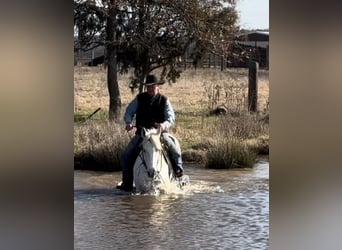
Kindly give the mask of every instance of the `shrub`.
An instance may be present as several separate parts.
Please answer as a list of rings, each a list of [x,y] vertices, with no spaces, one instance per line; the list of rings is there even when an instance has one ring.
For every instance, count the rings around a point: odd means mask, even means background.
[[[205,167],[209,168],[215,168],[219,169],[228,168],[252,167],[256,159],[256,155],[255,151],[251,150],[241,139],[227,137],[229,138],[224,138],[217,140],[217,144],[211,148],[207,151]]]
[[[128,142],[129,138],[124,132],[124,130],[121,125],[108,122],[102,122],[91,121],[81,124],[75,124],[74,131],[74,160],[75,168],[98,170],[110,170],[108,171],[120,170],[120,158],[122,153]]]
[[[252,166],[253,152],[268,154],[269,130],[268,118],[269,102],[269,87],[268,72],[264,72],[266,77],[260,77],[258,87],[258,110],[262,110],[266,116],[262,118],[255,114],[251,114],[247,111],[248,69],[238,69],[228,68],[222,72],[215,69],[186,69],[175,84],[166,84],[162,86],[162,91],[171,101],[176,113],[176,122],[171,131],[180,142],[183,154],[184,160],[205,162],[207,166],[218,168]],[[120,156],[129,141],[129,137],[121,125],[107,123],[108,117],[108,103],[109,99],[106,81],[107,77],[106,71],[95,67],[74,67],[74,119],[75,123],[74,136],[75,169],[81,165],[83,169],[96,169],[119,170],[119,164]],[[126,74],[118,75],[122,102],[122,112],[135,95],[127,86],[130,82],[133,71]],[[227,112],[223,115],[217,116],[207,116],[209,111],[218,107],[225,107]],[[98,107],[102,108],[91,119],[87,119]]]

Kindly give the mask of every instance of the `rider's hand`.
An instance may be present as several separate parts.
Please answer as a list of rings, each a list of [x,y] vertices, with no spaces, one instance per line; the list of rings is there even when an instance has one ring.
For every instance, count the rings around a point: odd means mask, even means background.
[[[125,129],[128,131],[132,130],[134,126],[130,123],[128,125],[127,123]]]
[[[156,128],[160,128],[162,130],[160,131],[164,131],[166,128],[166,126],[162,123],[154,123],[154,127]]]

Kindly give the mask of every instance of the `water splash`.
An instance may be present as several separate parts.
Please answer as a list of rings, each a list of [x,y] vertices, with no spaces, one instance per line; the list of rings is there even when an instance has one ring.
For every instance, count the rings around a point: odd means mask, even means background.
[[[207,181],[199,181],[191,182],[191,184],[188,176],[184,177],[186,178],[180,180],[178,183],[174,183],[170,185],[159,185],[161,186],[156,185],[155,189],[149,193],[146,194],[134,193],[134,195],[152,195],[157,196],[162,195],[166,195],[170,196],[174,195],[178,196],[179,195],[187,195],[211,193],[225,193],[225,191],[221,186],[216,183],[212,183]]]

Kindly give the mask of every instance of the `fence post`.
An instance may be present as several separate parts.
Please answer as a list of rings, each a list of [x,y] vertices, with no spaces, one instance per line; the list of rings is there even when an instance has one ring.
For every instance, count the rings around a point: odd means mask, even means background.
[[[269,45],[267,45],[266,52],[266,69],[269,69]]]
[[[184,70],[186,70],[187,66],[187,53],[185,50],[184,59]]]
[[[90,65],[93,66],[94,66],[94,57],[95,59],[94,49],[92,49],[91,54],[91,60]]]
[[[248,111],[255,112],[257,112],[258,86],[258,71],[259,67],[258,63],[254,61],[250,61],[249,64],[249,75],[248,94]]]
[[[209,54],[209,66],[208,66],[210,70],[211,66],[211,53],[207,53]]]

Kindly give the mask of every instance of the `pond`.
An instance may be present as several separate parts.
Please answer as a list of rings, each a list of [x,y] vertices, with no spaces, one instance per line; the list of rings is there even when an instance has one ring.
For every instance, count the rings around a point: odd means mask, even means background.
[[[74,172],[74,249],[81,249],[238,249],[269,249],[269,161],[259,161],[253,169],[220,170],[208,169],[199,166],[185,165],[185,172],[190,178],[191,185],[181,193],[155,196],[149,195],[134,195],[115,189],[116,184],[121,180],[121,172],[114,172],[110,173],[78,170]]]

